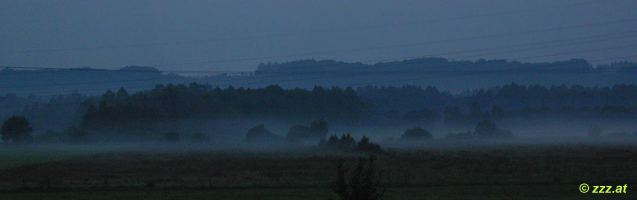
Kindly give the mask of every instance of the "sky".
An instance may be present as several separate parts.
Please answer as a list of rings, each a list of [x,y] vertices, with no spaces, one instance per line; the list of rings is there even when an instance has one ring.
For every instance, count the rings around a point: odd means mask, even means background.
[[[621,60],[637,61],[637,0],[461,0],[209,0],[45,0],[2,0],[0,4],[0,66],[45,67],[75,67],[118,68],[131,65],[152,66],[162,70],[242,71],[255,69],[259,63],[280,62],[302,59],[333,59],[345,61],[369,63],[418,57],[438,56],[456,60],[495,59],[507,59],[531,62],[583,58],[595,63],[605,63]]]

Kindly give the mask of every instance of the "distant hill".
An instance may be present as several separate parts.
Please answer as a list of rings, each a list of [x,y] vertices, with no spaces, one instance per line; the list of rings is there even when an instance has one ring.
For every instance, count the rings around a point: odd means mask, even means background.
[[[277,84],[285,88],[311,88],[317,85],[325,86],[358,87],[369,85],[386,86],[414,85],[421,86],[434,86],[444,91],[456,92],[497,86],[514,82],[519,84],[556,85],[608,86],[616,84],[637,84],[637,63],[621,62],[595,66],[583,59],[575,59],[553,62],[530,63],[502,60],[455,61],[442,58],[418,58],[414,59],[371,64],[342,62],[333,60],[302,60],[280,63],[268,63],[260,64],[254,73],[247,72],[231,74],[227,73],[198,77],[164,73],[152,67],[136,66],[129,66],[116,70],[110,70],[86,68],[25,70],[6,67],[0,71],[1,94],[13,93],[21,96],[66,94],[76,92],[90,95],[102,93],[109,89],[113,90],[123,87],[130,91],[149,89],[160,83],[180,83],[199,82],[223,87],[228,86],[257,88],[273,84]]]
[[[247,86],[279,84],[285,87],[311,87],[315,85],[340,86],[391,85],[397,86],[404,85],[434,86],[440,89],[455,92],[495,86],[510,83],[549,85],[575,84],[587,86],[606,86],[625,83],[637,83],[637,63],[624,62],[595,66],[582,59],[574,59],[563,61],[535,63],[526,63],[514,61],[497,60],[454,61],[443,58],[419,58],[407,60],[371,64],[357,63],[348,63],[330,60],[304,60],[281,63],[269,63],[259,65],[255,73],[254,82],[244,84]]]
[[[62,94],[67,94],[76,92],[86,94],[98,94],[110,89],[111,91],[120,87],[125,87],[130,90],[150,89],[159,83],[181,83],[190,79],[172,74],[165,74],[155,68],[138,66],[128,66],[117,70],[111,70],[87,68],[55,69],[37,69],[35,70],[6,67],[0,71],[0,81],[2,84],[2,94],[14,94],[22,96],[34,95],[43,96]]]

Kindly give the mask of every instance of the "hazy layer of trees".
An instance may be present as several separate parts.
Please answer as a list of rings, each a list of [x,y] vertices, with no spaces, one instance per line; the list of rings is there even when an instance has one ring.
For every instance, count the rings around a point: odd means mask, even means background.
[[[513,83],[497,87],[470,91],[456,95],[438,91],[436,88],[430,87],[425,88],[414,86],[392,87],[383,87],[369,86],[356,89],[357,93],[372,104],[376,114],[392,119],[399,119],[405,121],[416,121],[425,123],[439,121],[443,121],[450,124],[467,122],[474,123],[483,119],[499,119],[515,117],[545,116],[550,115],[555,116],[629,118],[637,117],[637,92],[637,85],[632,84],[628,85],[624,84],[607,87],[585,87],[577,85],[569,86],[552,86],[548,87],[537,85],[521,85]]]
[[[479,71],[488,72],[496,70],[501,71],[514,71],[518,72],[531,71],[553,71],[576,72],[587,72],[596,70],[593,65],[582,59],[574,59],[562,61],[537,63],[526,63],[515,61],[510,61],[498,59],[492,60],[481,59],[473,61],[453,61],[445,58],[433,57],[426,57],[399,61],[381,62],[373,64],[353,63],[349,63],[332,60],[316,60],[312,59],[278,63],[266,63],[258,65],[256,75],[276,73],[292,73],[311,72],[315,73],[332,72],[417,72],[430,72],[451,71],[456,72]],[[621,65],[624,69],[627,65],[630,67],[636,67],[628,64]],[[606,65],[603,67],[614,67],[618,65]]]
[[[358,118],[368,115],[370,107],[357,95],[353,89],[330,88],[316,87],[312,90],[296,89],[284,89],[274,85],[259,89],[234,88],[230,87],[224,89],[194,83],[189,85],[158,85],[155,89],[130,94],[123,89],[115,92],[108,91],[99,97],[88,100],[85,104],[86,112],[82,120],[82,127],[89,129],[98,129],[134,124],[145,121],[191,118],[218,118],[251,117],[325,117],[337,119],[349,119]]]
[[[437,133],[444,130],[434,127],[441,124],[448,126],[460,125],[455,131],[468,129],[487,120],[501,124],[507,119],[530,118],[567,117],[572,120],[581,117],[596,120],[607,118],[633,120],[637,118],[637,85],[618,85],[607,87],[559,86],[521,85],[513,83],[497,87],[470,91],[459,94],[453,94],[430,87],[407,86],[399,87],[384,87],[368,86],[355,89],[334,87],[330,88],[316,87],[312,89],[285,89],[275,85],[259,89],[237,88],[222,88],[192,83],[188,85],[159,85],[151,90],[130,93],[124,89],[113,92],[109,90],[100,96],[88,97],[78,94],[58,96],[44,100],[33,97],[26,99],[8,95],[0,98],[4,103],[28,102],[21,108],[2,118],[5,122],[10,115],[25,116],[34,131],[33,135],[46,141],[85,143],[94,132],[127,134],[138,131],[142,140],[152,133],[157,138],[169,141],[174,139],[193,142],[209,140],[208,135],[213,130],[199,129],[182,130],[183,126],[165,129],[160,128],[144,129],[167,121],[199,119],[227,119],[231,120],[260,119],[271,119],[286,127],[287,133],[280,129],[274,129],[283,134],[275,134],[263,127],[255,129],[246,140],[253,141],[265,138],[274,141],[301,141],[306,139],[317,141],[328,135],[327,122],[338,125],[346,121],[354,121],[361,127],[368,125],[392,127],[396,125],[416,127],[424,127]],[[246,129],[226,131],[222,134],[234,134],[240,138],[247,128],[257,124],[272,125],[265,121],[243,123]],[[431,138],[426,129],[413,129],[404,134],[406,139],[414,135],[423,138]],[[619,130],[609,130],[608,135],[631,135],[633,130],[623,129]],[[495,129],[491,133],[508,137],[509,133]],[[171,131],[177,131],[177,137],[167,137]],[[478,128],[467,134],[479,133]],[[489,123],[483,123],[484,127],[488,127]],[[287,121],[279,119],[296,119]],[[327,119],[314,121],[310,119]]]

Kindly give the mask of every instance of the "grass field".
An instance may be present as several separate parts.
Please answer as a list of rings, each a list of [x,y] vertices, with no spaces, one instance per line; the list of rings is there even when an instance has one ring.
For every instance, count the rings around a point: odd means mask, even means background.
[[[327,199],[333,197],[329,189],[329,183],[334,179],[336,162],[343,159],[349,167],[354,165],[361,154],[347,154],[309,150],[297,150],[293,153],[258,151],[242,151],[191,149],[153,151],[149,150],[139,151],[129,147],[70,147],[55,146],[31,149],[24,147],[3,148],[0,154],[2,163],[0,171],[0,199],[223,199]],[[633,190],[637,179],[637,146],[627,145],[616,146],[572,145],[512,145],[504,146],[464,149],[392,150],[378,156],[377,168],[383,171],[383,183],[387,186],[386,199],[616,199],[627,199],[634,198]],[[628,194],[580,194],[577,186],[583,182],[593,185],[610,185],[629,184]]]

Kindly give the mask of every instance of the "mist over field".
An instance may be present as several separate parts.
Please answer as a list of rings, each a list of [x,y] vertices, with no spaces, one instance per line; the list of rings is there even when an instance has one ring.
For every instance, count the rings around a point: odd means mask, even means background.
[[[385,1],[376,0],[324,1],[273,0],[263,1],[142,0],[138,1],[21,0],[0,2],[0,199],[108,200],[149,199],[171,200],[194,199],[336,199],[341,200],[428,199],[633,199],[637,174],[637,68],[637,16],[635,0],[579,1],[561,0]]]

